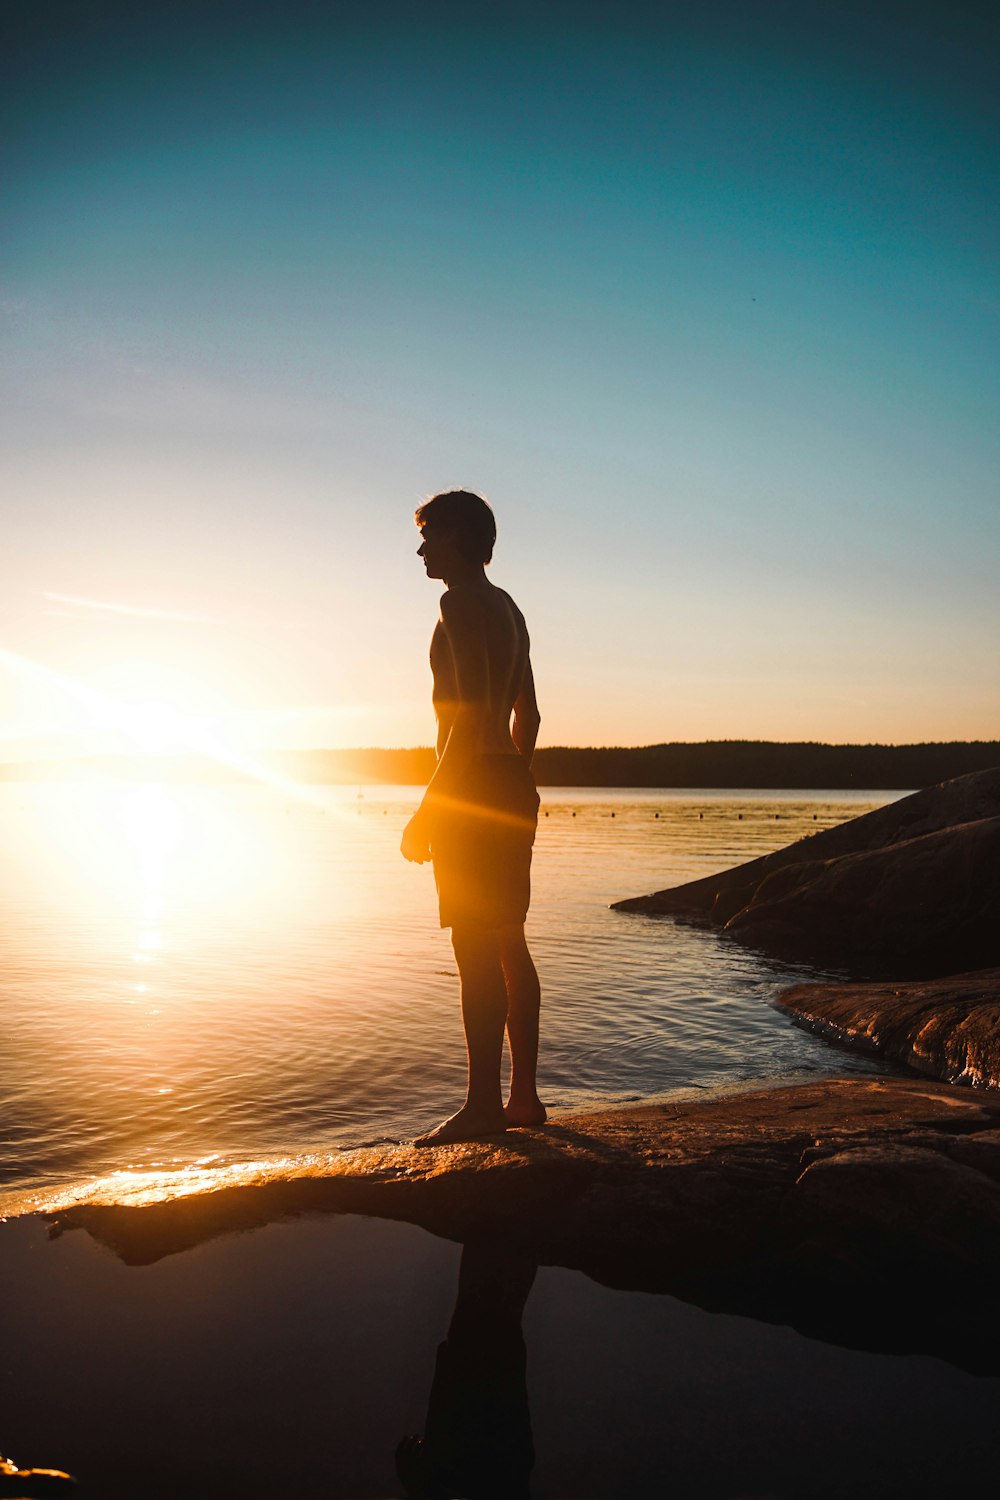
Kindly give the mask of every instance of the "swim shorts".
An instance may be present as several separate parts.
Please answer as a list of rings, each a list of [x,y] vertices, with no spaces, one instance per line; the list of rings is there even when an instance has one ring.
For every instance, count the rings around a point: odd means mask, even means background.
[[[430,842],[442,927],[469,924],[491,927],[523,923],[529,906],[531,853],[537,825],[539,798],[528,762],[519,754],[479,755],[464,772],[456,795],[435,807]]]

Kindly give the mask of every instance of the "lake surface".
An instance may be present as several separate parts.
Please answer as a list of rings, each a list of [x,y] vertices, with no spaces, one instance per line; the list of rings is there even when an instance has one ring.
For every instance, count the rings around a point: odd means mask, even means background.
[[[453,956],[437,920],[432,871],[402,861],[398,838],[421,792],[410,787],[202,787],[110,782],[0,785],[0,834],[6,854],[0,880],[0,1212],[25,1212],[106,1173],[152,1174],[317,1153],[372,1140],[406,1138],[450,1112],[463,1095],[464,1063]],[[528,934],[544,986],[540,1092],[557,1109],[871,1069],[873,1065],[796,1028],[770,1004],[782,989],[815,971],[765,960],[710,932],[607,909],[609,902],[718,871],[904,795],[882,792],[647,791],[543,788]]]

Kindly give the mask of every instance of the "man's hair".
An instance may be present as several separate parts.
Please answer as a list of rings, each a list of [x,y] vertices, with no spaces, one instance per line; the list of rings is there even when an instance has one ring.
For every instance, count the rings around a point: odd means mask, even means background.
[[[491,562],[496,536],[496,524],[494,514],[489,504],[479,495],[463,490],[454,490],[434,495],[415,511],[415,522],[420,529],[429,526],[446,530],[453,536],[458,550],[468,561],[486,563]]]

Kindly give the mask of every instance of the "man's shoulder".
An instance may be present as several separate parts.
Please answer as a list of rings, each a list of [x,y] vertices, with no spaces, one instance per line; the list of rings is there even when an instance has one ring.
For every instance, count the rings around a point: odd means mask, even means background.
[[[460,613],[475,608],[479,602],[478,597],[478,591],[464,584],[455,584],[444,591],[440,597],[440,608],[443,616],[450,614]]]
[[[487,592],[479,585],[456,584],[444,592],[440,600],[441,619],[447,627],[470,628],[485,625],[499,605],[512,612],[519,629],[524,629],[524,618],[514,599],[504,590],[490,584]]]

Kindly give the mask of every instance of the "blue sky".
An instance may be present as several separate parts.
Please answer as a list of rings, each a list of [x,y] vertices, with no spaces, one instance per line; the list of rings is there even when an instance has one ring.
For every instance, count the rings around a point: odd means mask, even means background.
[[[494,501],[501,530],[493,576],[522,602],[532,631],[547,743],[627,743],[723,737],[895,740],[997,737],[997,258],[996,39],[980,6],[729,5],[584,7],[48,4],[6,4],[2,292],[5,528],[0,644],[67,681],[238,719],[265,743],[428,743],[426,646],[436,602],[414,559],[410,512],[424,494],[461,483]],[[80,728],[63,690],[12,667],[1,681],[11,746]]]

